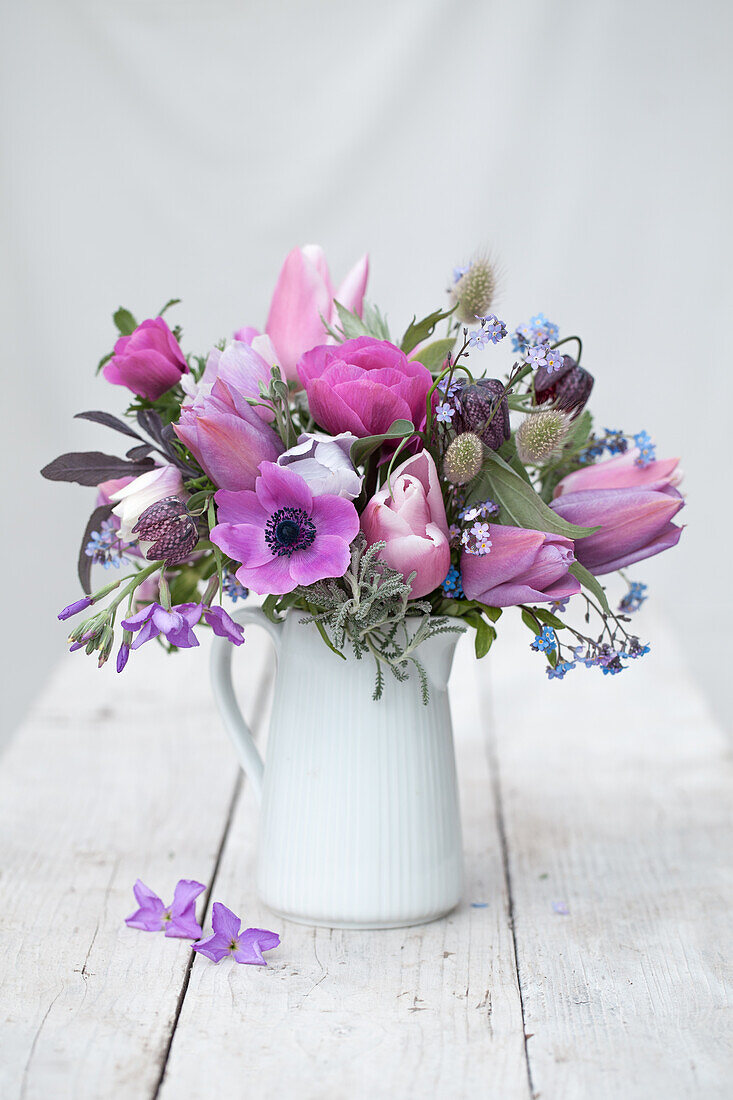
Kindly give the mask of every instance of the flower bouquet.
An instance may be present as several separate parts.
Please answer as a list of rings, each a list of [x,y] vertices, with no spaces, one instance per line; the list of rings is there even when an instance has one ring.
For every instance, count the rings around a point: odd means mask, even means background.
[[[496,277],[491,264],[481,257],[454,271],[447,306],[411,322],[397,340],[381,310],[364,300],[369,263],[364,257],[335,291],[322,250],[309,246],[289,253],[276,285],[264,333],[246,326],[202,356],[183,354],[180,327],[170,328],[164,316],[177,300],[141,324],[122,307],[113,315],[120,337],[98,367],[107,381],[134,394],[124,420],[100,410],[77,414],[121,434],[131,445],[123,458],[91,451],[62,455],[43,470],[44,477],[96,487],[97,501],[81,541],[79,577],[85,594],[60,612],[59,619],[81,616],[69,634],[70,645],[106,662],[116,645],[116,669],[121,672],[132,652],[154,638],[171,650],[199,645],[195,630],[206,626],[238,646],[244,631],[224,607],[256,592],[274,622],[291,608],[316,626],[326,647],[374,660],[374,697],[383,695],[386,671],[402,681],[414,667],[426,701],[430,690],[420,656],[420,645],[438,632],[473,628],[478,658],[489,652],[503,608],[517,607],[532,634],[531,648],[545,654],[548,676],[559,679],[582,664],[612,675],[649,650],[627,624],[645,597],[645,585],[627,579],[624,567],[677,544],[682,529],[671,521],[681,507],[676,460],[657,460],[647,432],[595,431],[587,403],[595,380],[581,363],[581,338],[564,335],[540,313],[510,333],[492,310]],[[618,570],[627,586],[615,612],[598,578]],[[582,628],[562,618],[572,597],[582,606]],[[118,575],[94,590],[94,564]],[[506,341],[513,358],[499,362]]]
[[[154,639],[170,650],[198,646],[199,627],[213,630],[212,685],[222,717],[262,806],[258,879],[260,896],[275,912],[294,920],[339,927],[380,928],[418,923],[447,913],[461,897],[461,831],[447,683],[458,633],[472,628],[477,658],[489,652],[504,608],[517,607],[551,679],[561,679],[580,665],[614,675],[649,649],[629,626],[646,586],[626,578],[625,567],[677,544],[682,529],[671,521],[682,506],[675,460],[657,460],[647,433],[595,432],[586,405],[593,386],[578,336],[563,336],[541,313],[512,331],[493,312],[493,268],[483,258],[455,271],[447,303],[394,337],[385,315],[364,299],[368,261],[361,259],[336,291],[320,248],[291,251],[278,278],[264,332],[246,326],[202,357],[182,353],[180,327],[170,328],[162,313],[139,324],[125,308],[113,315],[120,337],[99,367],[107,381],[134,394],[124,420],[101,410],[78,414],[125,437],[126,457],[89,452],[62,455],[43,470],[45,477],[96,487],[97,502],[81,541],[79,575],[84,593],[58,616],[78,619],[68,639],[104,664],[115,649],[119,673],[133,652]],[[241,645],[246,621],[267,629],[278,649],[278,671],[265,767],[235,700],[231,677],[232,645]],[[627,586],[614,611],[600,578],[618,570]],[[115,577],[95,589],[91,575],[96,564]],[[252,591],[263,603],[235,607]],[[566,616],[571,599],[582,614]]]

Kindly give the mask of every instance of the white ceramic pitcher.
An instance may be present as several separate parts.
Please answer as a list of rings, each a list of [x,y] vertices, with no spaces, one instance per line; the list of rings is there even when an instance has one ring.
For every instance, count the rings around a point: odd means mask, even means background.
[[[414,668],[407,683],[399,683],[386,671],[384,698],[373,701],[375,665],[371,658],[342,660],[327,648],[314,625],[301,623],[302,612],[291,611],[282,625],[272,623],[259,608],[251,606],[232,615],[238,622],[262,625],[275,643],[278,665],[265,766],[234,696],[230,669],[235,648],[226,639],[214,639],[211,670],[214,696],[244,769],[261,804],[258,873],[258,889],[263,902],[281,917],[307,924],[365,929],[403,926],[430,921],[450,911],[460,899],[462,884],[462,845],[452,729],[447,684],[458,634],[446,633],[427,640],[417,650],[430,682],[430,702],[424,706]]]

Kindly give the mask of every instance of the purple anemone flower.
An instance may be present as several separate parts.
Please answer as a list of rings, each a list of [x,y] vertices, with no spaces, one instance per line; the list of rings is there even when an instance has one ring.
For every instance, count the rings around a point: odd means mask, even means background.
[[[164,931],[167,937],[198,939],[203,933],[195,914],[195,899],[206,889],[204,885],[194,880],[180,880],[175,887],[173,902],[167,908],[159,897],[138,878],[133,889],[139,908],[124,920],[129,927],[150,931]]]
[[[350,563],[350,544],[359,532],[359,518],[352,501],[333,495],[314,495],[305,480],[291,470],[270,462],[262,462],[254,490],[231,491],[219,490],[215,495],[220,523],[211,530],[211,540],[233,559],[242,563],[235,574],[240,583],[258,594],[282,594],[324,578],[343,576]]]
[[[194,950],[204,955],[216,963],[229,954],[239,964],[267,965],[262,952],[276,948],[280,942],[280,937],[275,933],[267,930],[255,928],[242,929],[240,919],[222,903],[217,902],[213,904],[212,917],[213,935],[192,946]]]

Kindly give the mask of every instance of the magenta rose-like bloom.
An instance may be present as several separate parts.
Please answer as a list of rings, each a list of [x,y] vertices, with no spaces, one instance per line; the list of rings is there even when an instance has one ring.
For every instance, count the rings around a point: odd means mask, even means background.
[[[679,540],[682,529],[670,520],[685,505],[681,494],[670,485],[640,487],[589,489],[563,493],[552,502],[551,506],[556,513],[569,522],[585,526],[599,526],[600,530],[576,542],[576,551],[579,562],[595,575],[605,574],[652,556],[675,545]]]
[[[343,576],[350,563],[350,545],[359,530],[359,518],[353,503],[345,498],[333,495],[314,496],[305,480],[288,469],[271,462],[262,462],[254,491],[220,491],[215,494],[219,523],[211,530],[211,540],[231,558],[242,563],[235,573],[241,584],[258,594],[285,594],[299,585],[308,585],[323,578]]]
[[[257,477],[259,464],[263,461],[275,461],[284,448],[278,436],[255,411],[246,398],[232,383],[218,377],[209,393],[201,392],[192,404],[183,406],[178,423],[174,425],[175,432],[195,456],[202,468],[217,486],[229,490],[251,489]]]
[[[307,393],[310,410],[317,423],[333,435],[348,431],[360,438],[386,432],[394,421],[399,419],[410,420],[419,430],[424,426],[426,415],[426,397],[433,383],[432,375],[421,363],[411,360],[395,345],[365,335],[336,346],[321,345],[305,353],[297,363],[298,376]]]
[[[624,453],[580,469],[568,475],[559,482],[554,493],[555,498],[583,490],[631,488],[664,489],[678,484],[682,476],[677,469],[679,462],[678,458],[651,461],[643,467],[636,463],[640,453],[638,448],[633,448]]]
[[[388,483],[367,503],[361,518],[361,526],[369,545],[382,540],[387,544],[379,555],[389,566],[407,576],[416,571],[412,584],[412,597],[418,598],[428,594],[443,581],[450,565],[449,532],[437,469],[428,451],[421,451],[394,470],[390,478],[391,492]]]
[[[580,592],[580,583],[568,571],[575,560],[573,540],[554,534],[492,523],[490,528],[491,548],[488,554],[482,555],[463,553],[461,557],[461,574],[464,592],[467,598],[477,600],[490,606],[505,607],[521,604],[561,600]]]
[[[104,377],[113,384],[124,385],[136,394],[150,400],[155,400],[179,382],[183,374],[188,372],[188,365],[177,341],[163,318],[157,317],[142,322],[131,335],[121,337],[115,344],[113,357],[103,368]]]

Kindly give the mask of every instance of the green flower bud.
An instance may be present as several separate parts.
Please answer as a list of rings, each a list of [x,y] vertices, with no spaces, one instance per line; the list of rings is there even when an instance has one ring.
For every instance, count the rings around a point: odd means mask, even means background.
[[[518,457],[525,464],[538,465],[546,462],[551,458],[559,454],[570,430],[571,418],[560,410],[548,410],[529,414],[517,428],[515,438]]]
[[[479,437],[474,432],[464,432],[453,439],[445,454],[443,462],[443,472],[448,481],[456,485],[465,485],[478,475],[481,469],[483,461],[483,445]]]
[[[473,260],[469,267],[453,286],[451,293],[452,301],[458,307],[455,315],[460,322],[475,326],[478,317],[484,316],[489,313],[496,294],[497,280],[496,268],[487,257],[480,257]]]

